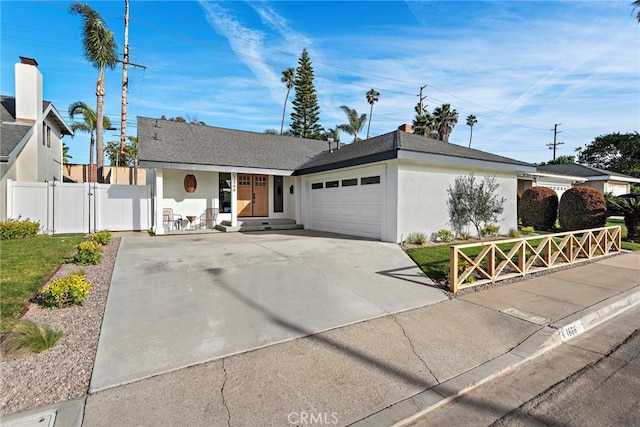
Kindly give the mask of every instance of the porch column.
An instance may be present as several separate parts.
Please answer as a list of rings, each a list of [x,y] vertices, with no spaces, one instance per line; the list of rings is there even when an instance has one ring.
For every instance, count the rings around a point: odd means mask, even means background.
[[[231,175],[231,227],[237,227],[237,213],[238,215],[237,208],[237,173],[232,172]]]
[[[165,234],[163,216],[163,169],[154,169],[154,187],[155,193],[153,206],[155,211],[154,214],[155,219],[154,224],[154,234],[159,235]]]

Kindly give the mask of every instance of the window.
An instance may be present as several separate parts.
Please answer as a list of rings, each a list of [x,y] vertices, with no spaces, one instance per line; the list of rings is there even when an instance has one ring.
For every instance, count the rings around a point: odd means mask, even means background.
[[[320,183],[313,183],[311,186],[312,189],[323,189],[324,187],[323,183],[322,182]]]
[[[358,181],[357,178],[352,179],[342,180],[342,187],[352,186],[356,186],[358,185]]]
[[[231,213],[231,173],[219,173],[219,213]]]
[[[255,186],[266,186],[267,184],[267,177],[265,176],[255,176],[255,180],[254,182]]]
[[[251,186],[251,176],[247,175],[238,175],[238,185],[241,186]]]
[[[51,146],[51,129],[47,124],[46,129],[46,144],[49,149]]]
[[[273,176],[274,190],[274,212],[283,212],[283,176]]]
[[[326,182],[326,188],[335,188],[339,186],[339,181],[330,181]]]
[[[361,178],[361,185],[379,184],[380,182],[380,176],[373,176],[371,177],[365,177]]]

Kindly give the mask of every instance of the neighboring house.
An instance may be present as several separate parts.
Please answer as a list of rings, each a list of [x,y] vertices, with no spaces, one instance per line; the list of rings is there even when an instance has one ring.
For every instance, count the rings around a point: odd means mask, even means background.
[[[518,191],[521,195],[530,188],[538,186],[547,187],[552,189],[556,192],[559,199],[560,199],[565,191],[574,186],[583,184],[586,180],[584,177],[558,174],[547,172],[542,172],[539,168],[535,173],[522,174],[518,176]]]
[[[626,175],[608,171],[580,164],[572,163],[574,164],[550,164],[537,167],[538,172],[560,176],[578,177],[585,180],[582,182],[576,182],[573,186],[580,185],[589,186],[599,191],[604,194],[611,193],[618,195],[629,193],[631,184],[640,184],[640,179]]]
[[[244,219],[259,218],[268,230],[273,221],[289,219],[308,229],[341,233],[399,243],[411,232],[421,232],[430,235],[443,228],[451,228],[447,209],[448,189],[458,176],[474,173],[480,180],[485,176],[495,176],[500,186],[497,193],[505,198],[504,211],[498,223],[504,232],[517,226],[516,208],[517,174],[535,172],[535,167],[527,163],[456,145],[433,140],[399,130],[330,150],[328,142],[242,131],[138,117],[138,136],[140,165],[148,169],[148,183],[152,186],[154,230],[158,235],[168,231],[163,225],[163,210],[169,208],[185,217],[199,215],[207,208],[219,208],[218,221],[236,228]],[[197,183],[195,191],[188,193],[185,177],[192,174]]]
[[[15,64],[15,97],[0,95],[0,115],[1,123],[0,146],[0,220],[6,220],[6,205],[7,201],[6,180],[37,182],[52,181],[63,181],[62,156],[62,139],[64,135],[72,135],[72,131],[52,103],[43,100],[43,92],[42,75],[37,67],[37,63],[34,59],[20,57],[22,62]]]

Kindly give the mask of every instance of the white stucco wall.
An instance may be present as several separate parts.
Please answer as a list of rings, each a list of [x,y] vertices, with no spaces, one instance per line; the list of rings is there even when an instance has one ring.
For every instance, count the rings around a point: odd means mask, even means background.
[[[496,170],[484,169],[469,170],[469,168],[437,165],[428,165],[406,161],[401,161],[398,166],[398,213],[397,238],[398,242],[406,238],[409,233],[418,232],[424,233],[428,238],[432,238],[435,233],[441,229],[451,229],[447,204],[448,196],[447,190],[454,184],[456,177],[463,175],[469,175],[472,171],[480,181],[486,176],[495,176],[499,185],[498,195],[505,198],[504,211],[498,218],[501,233],[507,233],[509,229],[517,227],[517,172],[500,172]],[[471,225],[469,231],[473,236],[476,232],[475,228]]]
[[[219,177],[218,172],[186,171],[165,169],[162,174],[163,178],[163,184],[162,199],[158,206],[161,213],[163,208],[169,208],[173,209],[174,214],[181,214],[184,219],[187,215],[199,216],[208,208],[218,207],[218,195]],[[191,193],[187,193],[184,188],[184,179],[187,174],[192,174],[196,177],[197,185],[195,192]]]

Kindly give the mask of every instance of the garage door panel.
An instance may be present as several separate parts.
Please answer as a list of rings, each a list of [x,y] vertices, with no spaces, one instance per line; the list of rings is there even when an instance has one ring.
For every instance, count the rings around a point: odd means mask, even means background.
[[[311,190],[311,223],[309,228],[326,231],[381,239],[382,184],[372,184],[370,185],[360,185],[314,189]],[[341,179],[348,179],[357,178],[360,183],[360,175]],[[325,179],[324,182],[335,181],[335,179]]]

